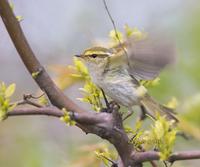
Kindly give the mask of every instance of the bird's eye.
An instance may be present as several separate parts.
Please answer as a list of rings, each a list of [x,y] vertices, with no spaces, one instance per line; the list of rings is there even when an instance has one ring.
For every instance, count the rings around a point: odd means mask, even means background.
[[[97,56],[97,54],[92,54],[91,56],[92,58],[96,58]]]

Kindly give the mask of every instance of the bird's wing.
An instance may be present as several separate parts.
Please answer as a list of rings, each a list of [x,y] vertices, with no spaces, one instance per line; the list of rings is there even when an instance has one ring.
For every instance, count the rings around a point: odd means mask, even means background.
[[[137,80],[151,80],[157,77],[162,69],[169,64],[173,63],[175,59],[175,51],[174,46],[171,41],[165,39],[160,37],[160,38],[153,36],[151,38],[149,37],[140,40],[136,40],[131,38],[126,41],[124,45],[121,45],[121,47],[125,47],[126,49],[129,63],[128,64],[128,70],[130,74],[130,75],[134,76]]]

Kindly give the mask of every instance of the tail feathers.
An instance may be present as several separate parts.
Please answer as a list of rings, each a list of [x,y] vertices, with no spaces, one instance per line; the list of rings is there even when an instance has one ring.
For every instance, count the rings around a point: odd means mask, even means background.
[[[171,109],[160,104],[155,101],[150,95],[146,94],[142,100],[141,99],[141,104],[144,106],[147,111],[147,112],[150,116],[155,117],[156,112],[158,112],[162,115],[166,115],[166,117],[170,120],[175,120],[173,121],[178,122],[178,119],[173,115],[177,114],[172,110],[174,109]]]

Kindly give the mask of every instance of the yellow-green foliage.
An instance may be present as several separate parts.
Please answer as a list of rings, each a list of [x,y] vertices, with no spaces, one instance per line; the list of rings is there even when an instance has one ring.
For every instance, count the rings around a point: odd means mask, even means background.
[[[74,74],[72,72],[71,76],[76,78],[80,78],[86,80],[90,80],[90,78],[87,68],[79,59],[75,58],[74,59],[74,66],[70,66],[68,67],[73,69],[78,73]]]
[[[64,108],[61,110],[64,112],[64,116],[60,118],[60,120],[65,122],[68,126],[72,126],[76,124],[76,122],[72,120],[71,121],[70,113]]]
[[[95,149],[95,154],[98,159],[101,160],[106,167],[110,167],[110,161],[108,161],[114,159],[114,154],[109,151],[108,147],[103,147],[105,148],[100,148],[96,150]]]
[[[109,36],[111,40],[112,43],[113,41],[113,44],[119,44],[119,39],[121,42],[125,39],[124,38],[123,34],[119,31],[111,30],[109,34]]]
[[[15,90],[15,84],[12,84],[7,87],[3,82],[0,82],[0,120],[4,120],[5,119],[8,112],[12,110],[14,110],[12,109],[16,106],[15,104],[11,105],[10,102],[10,98],[13,94]]]
[[[178,105],[178,101],[176,97],[172,97],[171,99],[165,106],[172,109],[176,109]]]
[[[39,97],[39,98],[38,100],[39,104],[44,105],[48,105],[48,101],[47,96],[46,98],[44,94],[43,96]]]
[[[175,142],[177,130],[174,126],[174,121],[168,121],[163,117],[159,115],[158,114],[157,119],[152,126],[151,130],[149,132],[149,136],[151,141],[152,139],[155,143],[154,144],[156,149],[158,149],[160,153],[160,158],[161,160],[165,160],[169,157],[171,153]],[[147,138],[148,140],[148,137]]]
[[[136,27],[132,28],[127,25],[125,25],[124,28],[125,32],[123,33],[117,30],[115,31],[116,30],[111,30],[109,34],[110,40],[111,38],[111,43],[114,45],[119,44],[119,40],[121,42],[123,42],[129,38],[134,38],[134,40],[138,41],[136,40],[140,40],[146,38],[147,34],[147,33],[141,31],[137,28]]]
[[[31,74],[34,79],[36,79],[40,72],[38,71],[36,72],[34,72]]]
[[[146,150],[156,149],[159,151],[161,160],[166,160],[170,155],[173,149],[176,137],[177,130],[174,124],[174,121],[170,121],[166,120],[164,116],[157,115],[156,120],[152,120],[154,121],[153,124],[149,130],[142,130],[141,127],[142,123],[141,121],[137,123],[136,122],[136,126],[135,130],[131,130],[130,126],[128,129],[128,132],[126,128],[126,131],[133,135],[131,142],[133,143],[135,148],[137,149],[141,149],[142,148]]]
[[[128,134],[131,134],[131,138],[130,143],[132,143],[133,144],[135,149],[137,150],[138,149],[139,151],[143,143],[142,136],[144,132],[145,131],[141,129],[142,125],[142,121],[138,121],[135,123],[135,127],[133,130],[130,126],[126,125],[125,124],[124,130],[125,128],[125,132]]]
[[[19,22],[23,20],[23,17],[19,15],[17,15],[16,18]],[[9,4],[12,10],[14,11],[14,4],[10,2]]]
[[[146,87],[152,87],[157,86],[160,82],[160,78],[158,77],[152,80],[140,80],[140,84]]]
[[[86,81],[84,87],[79,89],[84,92],[84,96],[83,98],[79,98],[82,102],[86,102],[92,105],[92,109],[96,111],[100,111],[100,110],[102,107],[101,99],[102,95],[100,89],[96,87],[96,85],[92,82],[89,80],[90,81]]]
[[[102,99],[102,94],[100,89],[92,82],[87,69],[85,65],[79,60],[76,57],[74,60],[74,65],[76,65],[72,68],[75,68],[78,73],[76,74],[71,74],[72,77],[76,77],[83,78],[85,83],[84,82],[84,87],[79,89],[83,92],[83,95],[85,95],[81,98],[77,98],[83,102],[85,102],[91,104],[93,110],[98,111],[102,108],[101,97]]]
[[[73,167],[96,167],[105,166],[110,167],[112,163],[110,162],[109,164],[109,160],[115,160],[117,156],[116,153],[113,148],[108,146],[108,143],[104,143],[102,142],[100,143],[93,143],[95,144],[90,143],[89,145],[84,145],[80,146],[79,151],[81,152],[79,152],[81,156],[80,156],[74,160],[76,161],[71,162],[68,166]],[[103,162],[104,164],[104,165],[102,164]]]

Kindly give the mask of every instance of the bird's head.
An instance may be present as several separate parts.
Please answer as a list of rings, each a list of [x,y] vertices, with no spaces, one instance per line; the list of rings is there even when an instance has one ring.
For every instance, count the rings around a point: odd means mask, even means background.
[[[114,52],[112,49],[108,49],[103,47],[91,47],[93,48],[86,49],[83,53],[79,55],[74,55],[79,58],[83,61],[90,71],[96,69],[97,71],[99,67],[100,68],[103,69],[106,65],[109,58],[113,56]]]
[[[91,47],[93,48],[86,49],[83,53],[79,55],[75,55],[76,57],[81,58],[81,61],[82,59],[85,63],[89,63],[98,64],[104,62],[107,58],[111,56],[113,53],[111,49],[109,49],[102,47]]]

